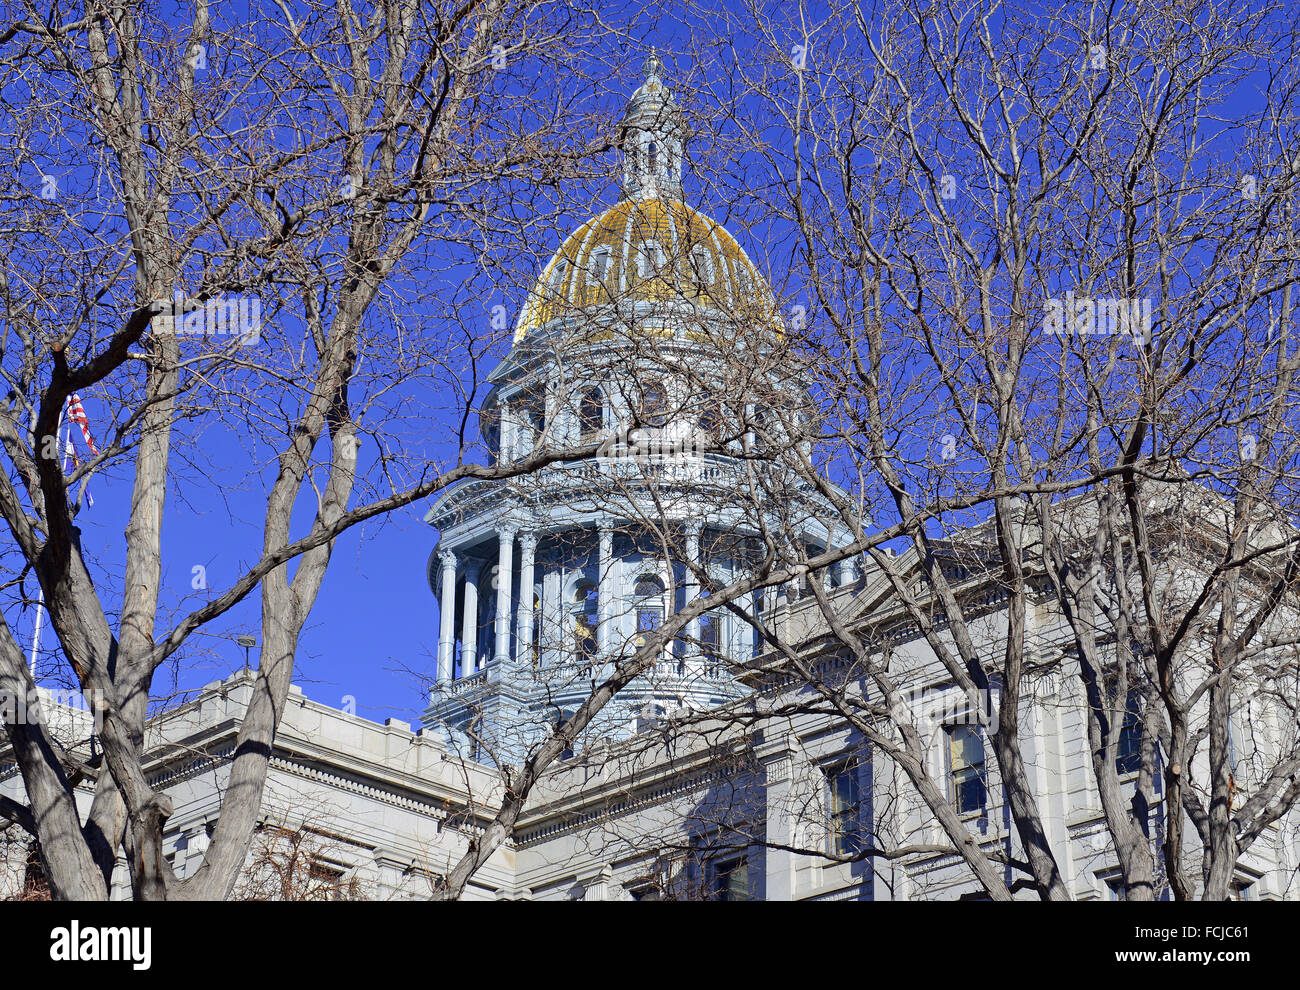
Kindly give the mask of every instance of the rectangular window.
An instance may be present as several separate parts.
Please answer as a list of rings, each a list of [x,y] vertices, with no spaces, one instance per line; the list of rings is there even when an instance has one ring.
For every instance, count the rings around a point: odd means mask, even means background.
[[[957,725],[947,727],[949,751],[950,797],[957,811],[962,814],[982,813],[986,807],[985,759],[983,742],[976,726]]]
[[[1119,775],[1135,774],[1140,770],[1142,757],[1141,750],[1143,728],[1140,692],[1130,687],[1123,712],[1123,719],[1116,748],[1115,769]],[[1113,670],[1104,678],[1107,722],[1117,714],[1117,675]]]
[[[725,901],[745,901],[749,899],[748,857],[741,858],[714,865],[713,873],[712,894],[714,900]]]
[[[707,251],[701,246],[697,246],[691,251],[692,279],[698,291],[702,293],[707,291],[713,281],[711,264]]]
[[[643,279],[650,279],[659,275],[664,266],[664,255],[663,250],[658,242],[653,240],[647,240],[641,246],[638,256],[638,276]]]
[[[564,281],[567,274],[568,264],[567,260],[561,260],[556,264],[550,281],[552,289],[559,294],[562,290]]]
[[[1120,775],[1137,773],[1141,767],[1142,722],[1137,692],[1130,691],[1116,752],[1116,770]]]
[[[597,437],[602,431],[604,427],[604,396],[598,389],[592,389],[584,392],[579,405],[579,424],[580,438],[584,443]]]
[[[825,769],[828,794],[829,826],[831,853],[840,856],[855,856],[863,850],[861,822],[858,770],[857,760],[850,760]]]

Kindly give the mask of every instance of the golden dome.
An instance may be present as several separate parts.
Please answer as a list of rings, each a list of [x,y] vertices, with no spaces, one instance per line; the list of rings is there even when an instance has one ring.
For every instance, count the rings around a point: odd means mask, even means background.
[[[582,314],[598,307],[632,302],[680,300],[727,313],[753,312],[757,306],[770,315],[774,308],[770,288],[736,240],[725,228],[678,200],[649,197],[626,198],[590,220],[568,237],[544,268],[518,319],[514,339],[516,343],[557,318]]]

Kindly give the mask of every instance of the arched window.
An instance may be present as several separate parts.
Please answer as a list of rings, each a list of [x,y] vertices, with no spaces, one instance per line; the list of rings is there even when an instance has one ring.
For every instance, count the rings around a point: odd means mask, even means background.
[[[573,638],[572,650],[575,662],[582,664],[589,664],[595,659],[598,649],[597,631],[599,622],[598,589],[593,582],[583,582],[575,590],[571,607]]]
[[[663,383],[656,382],[646,384],[642,390],[640,409],[640,420],[643,425],[657,428],[665,426],[668,420],[668,403],[667,390]]]
[[[723,429],[723,419],[721,405],[715,398],[705,398],[698,417],[698,426],[705,440],[711,444],[721,444]]]
[[[656,143],[652,141],[648,146],[647,150],[649,170],[653,174],[657,173],[659,157],[658,152],[658,147]]]
[[[654,595],[662,595],[665,589],[662,581],[656,575],[644,575],[638,579],[634,591],[637,597],[644,597]]]
[[[598,389],[591,389],[584,393],[580,401],[579,414],[579,422],[580,436],[583,441],[588,441],[599,435],[604,428],[604,402],[602,392]]]
[[[634,586],[635,608],[637,622],[635,645],[639,647],[644,646],[649,635],[662,626],[665,613],[665,586],[661,579],[652,574],[645,574],[638,578]]]

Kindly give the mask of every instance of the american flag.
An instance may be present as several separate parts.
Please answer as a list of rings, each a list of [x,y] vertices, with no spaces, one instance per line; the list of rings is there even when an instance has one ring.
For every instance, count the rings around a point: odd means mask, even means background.
[[[75,451],[70,435],[65,435],[65,452],[64,471],[65,475],[71,475],[80,465],[79,459]],[[88,486],[85,490],[86,501],[88,507],[93,507],[94,502]]]
[[[91,434],[87,415],[78,394],[73,392],[67,399],[67,417],[69,421],[79,426],[86,444],[92,455],[98,456],[99,452]]]

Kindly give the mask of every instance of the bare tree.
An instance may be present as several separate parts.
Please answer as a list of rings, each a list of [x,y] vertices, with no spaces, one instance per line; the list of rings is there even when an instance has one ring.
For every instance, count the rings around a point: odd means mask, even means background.
[[[574,328],[545,358],[563,387],[546,391],[474,410],[487,356],[507,327],[481,300],[534,284],[534,245],[602,187],[612,130],[588,102],[611,31],[594,10],[488,3],[283,6],[249,25],[224,25],[200,3],[183,33],[147,7],[99,5],[57,24],[31,6],[0,31],[10,152],[3,269],[6,475],[0,505],[13,539],[10,605],[30,607],[33,574],[64,661],[103,719],[99,763],[78,761],[38,721],[5,722],[29,800],[0,814],[35,833],[55,897],[105,897],[117,849],[123,847],[138,898],[229,896],[259,821],[261,791],[298,644],[340,532],[469,479],[538,503],[553,465],[596,455],[574,510],[616,512],[622,538],[669,563],[622,616],[575,611],[533,628],[573,655],[557,669],[517,672],[579,698],[504,737],[466,728],[474,757],[499,769],[502,796],[472,795],[466,814],[488,822],[433,892],[453,899],[508,838],[548,776],[612,752],[596,744],[622,700],[663,679],[718,684],[718,710],[671,712],[672,733],[723,774],[722,797],[688,814],[714,825],[705,842],[642,834],[660,896],[720,896],[700,867],[757,842],[846,865],[955,854],[986,897],[1071,897],[1031,751],[1035,725],[1049,707],[1077,714],[1124,896],[1228,897],[1242,856],[1273,833],[1300,795],[1296,706],[1293,285],[1295,273],[1295,21],[1279,4],[1242,13],[1208,0],[1061,11],[975,4],[692,9],[696,66],[678,88],[714,155],[693,158],[695,181],[762,255],[720,277],[696,251],[716,229],[637,206],[624,218],[643,248],[635,279],[553,265],[524,302]],[[161,853],[168,803],[143,777],[140,748],[156,672],[257,589],[262,601],[258,677],[212,842],[197,873],[177,880]],[[224,430],[252,453],[246,484],[268,477],[264,532],[251,566],[224,590],[175,601],[163,594],[160,521],[178,456],[203,465],[202,427]],[[825,843],[826,808],[792,785],[786,810],[809,827],[774,840],[746,795],[766,769],[736,743],[753,725],[830,719],[872,770],[876,801],[865,834]],[[935,769],[936,734],[913,703],[918,682],[983,700],[977,730],[994,755],[957,783]],[[120,561],[83,559],[75,525],[87,480],[121,470],[132,478],[131,514]],[[77,393],[99,413],[104,449],[65,475],[57,423]],[[229,296],[259,300],[261,344],[188,332]],[[1007,809],[1015,841],[984,841],[954,791],[967,786]],[[619,420],[572,434],[591,376],[614,382]],[[0,691],[28,697],[34,682],[8,624],[0,632]],[[429,449],[430,395],[441,395],[444,448]],[[85,778],[97,787],[88,820],[78,817],[73,790]],[[1244,754],[1242,711],[1271,730]],[[645,232],[665,222],[691,232],[668,245]],[[698,447],[729,465],[710,480]],[[292,517],[303,503],[315,510],[304,533]],[[719,616],[736,641],[720,648]]]
[[[1018,7],[876,10],[849,3],[824,14],[747,11],[754,39],[726,86],[763,95],[758,112],[729,121],[762,151],[771,176],[750,212],[774,209],[797,230],[798,284],[828,410],[821,450],[856,498],[827,493],[857,532],[901,523],[912,551],[895,557],[877,540],[870,556],[911,625],[960,692],[1001,696],[989,735],[1028,879],[1044,898],[1067,897],[1020,736],[1039,704],[1034,687],[1048,666],[1077,678],[1094,774],[1128,898],[1149,899],[1167,882],[1176,897],[1224,898],[1240,856],[1294,805],[1297,753],[1293,709],[1296,532],[1291,482],[1296,446],[1290,330],[1294,267],[1295,85],[1287,70],[1296,43],[1293,20],[1274,7],[1235,20],[1221,5],[1196,3],[1157,11],[1138,6],[1046,14]],[[896,702],[888,648],[843,621],[814,572],[809,587],[835,640],[869,673],[880,707],[857,713],[819,686],[865,733],[891,728],[871,746],[899,764],[990,896],[1008,890],[917,762],[914,711]],[[1249,702],[1281,719],[1280,736],[1254,750],[1250,772],[1231,751],[1229,724]],[[992,655],[979,628],[990,583],[1005,600]],[[1059,660],[1035,637],[1059,619],[1071,637]],[[1236,104],[1239,82],[1259,72],[1269,81],[1250,108]],[[817,683],[778,636],[771,640],[803,677]],[[1186,822],[1201,842],[1188,846]]]
[[[701,105],[721,108],[707,125],[715,146],[747,149],[741,175],[730,160],[696,172],[749,230],[774,231],[769,267],[784,295],[780,316],[748,323],[775,329],[769,369],[797,367],[815,376],[816,416],[782,402],[767,376],[744,363],[695,387],[745,410],[766,390],[768,417],[735,420],[777,471],[761,472],[727,504],[745,506],[765,552],[728,579],[695,566],[693,580],[705,592],[655,630],[619,647],[611,673],[507,779],[507,798],[496,820],[448,880],[449,897],[508,835],[542,774],[573,747],[616,693],[663,662],[666,647],[718,608],[755,627],[774,675],[812,687],[811,711],[854,728],[864,755],[900,772],[889,800],[919,810],[923,837],[882,831],[838,859],[882,860],[956,853],[985,895],[1003,900],[1026,888],[1049,900],[1072,898],[1030,750],[1034,721],[1053,709],[1078,714],[1122,897],[1228,897],[1243,856],[1295,808],[1300,751],[1294,720],[1296,577],[1293,479],[1296,448],[1291,301],[1295,276],[1295,31],[1292,16],[1272,5],[1239,18],[1217,3],[1107,7],[1048,13],[1021,7],[846,5],[700,12]],[[909,694],[919,680],[984,702],[978,729],[993,751],[977,785],[1009,811],[1014,843],[987,842],[962,814]],[[694,559],[667,486],[633,527],[661,542],[669,560]],[[849,530],[852,540],[828,553],[795,538],[804,512]],[[807,599],[798,620],[757,608],[745,595],[795,584]],[[870,564],[857,599],[838,594],[829,569],[865,550]],[[666,349],[632,330],[627,346],[646,381],[663,375]],[[672,723],[677,734],[724,718],[737,733],[758,717],[741,705]],[[790,477],[818,492],[820,503],[791,499]],[[848,668],[825,673],[826,656],[844,658]],[[798,847],[808,856],[828,856],[822,842]],[[1247,749],[1241,730],[1267,724]],[[1245,80],[1264,82],[1244,103]]]
[[[292,677],[295,649],[324,579],[334,539],[349,527],[418,501],[461,477],[510,477],[583,452],[556,450],[501,468],[484,468],[464,430],[480,361],[493,342],[491,314],[476,303],[485,266],[499,266],[492,285],[506,293],[511,262],[566,203],[536,194],[546,183],[595,177],[574,97],[588,81],[570,53],[609,35],[590,11],[571,5],[490,3],[285,4],[247,22],[228,20],[199,1],[184,24],[146,4],[90,4],[68,19],[28,4],[9,7],[2,38],[6,182],[2,280],[6,398],[0,429],[10,468],[0,486],[0,508],[11,536],[9,603],[30,612],[39,590],[62,664],[99,711],[102,759],[82,765],[36,720],[5,722],[29,803],[0,812],[35,833],[54,897],[104,898],[118,848],[125,849],[137,898],[219,898],[231,892],[250,846],[275,729]],[[257,591],[262,602],[257,688],[243,726],[219,823],[201,869],[181,882],[162,856],[162,831],[171,807],[141,773],[143,732],[154,676],[192,637]],[[187,596],[163,587],[162,520],[166,496],[182,476],[198,490],[185,496],[216,507],[226,485],[265,490],[265,527],[244,571],[225,587]],[[133,494],[121,554],[107,561],[83,558],[76,521],[91,477],[130,478]],[[65,475],[57,424],[77,395],[91,412],[101,447]],[[34,687],[25,654],[8,622],[0,630],[0,692],[25,699]],[[206,431],[247,452],[248,463],[225,465],[204,440]],[[88,775],[95,780],[95,802],[83,821],[73,791]],[[446,446],[428,447],[432,424]],[[306,526],[292,515],[310,505]]]

